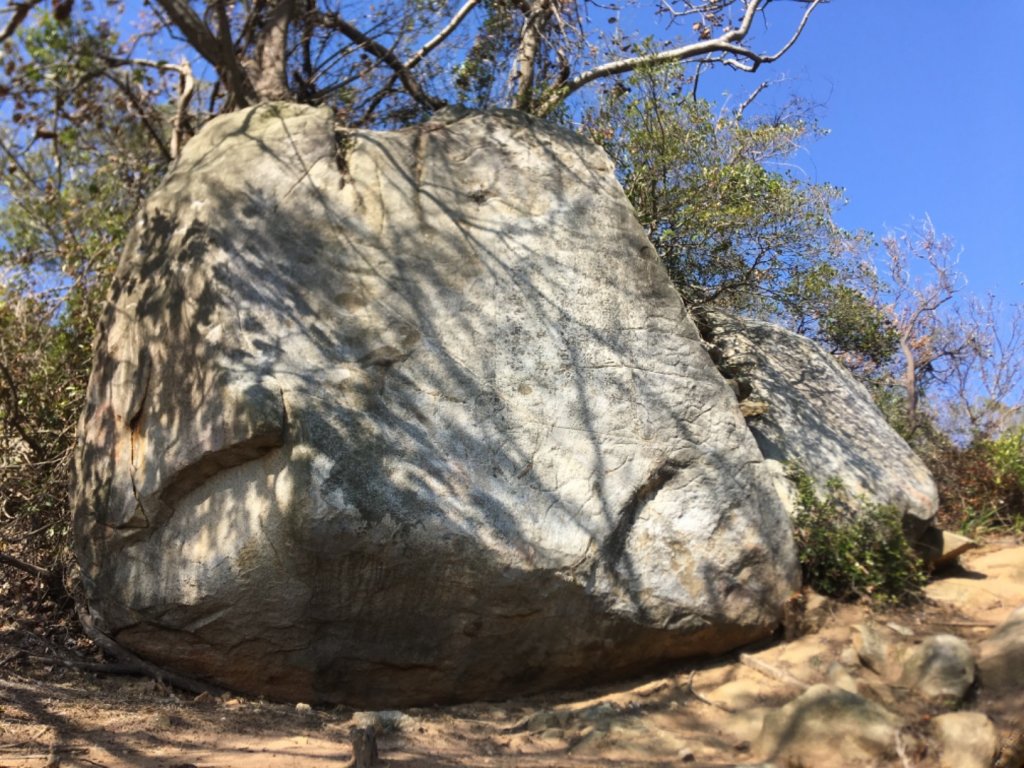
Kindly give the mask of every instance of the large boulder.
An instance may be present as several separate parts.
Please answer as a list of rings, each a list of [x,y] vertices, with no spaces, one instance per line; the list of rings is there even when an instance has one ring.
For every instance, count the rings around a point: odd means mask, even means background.
[[[213,120],[193,140],[145,207],[126,248],[102,326],[80,434],[74,493],[76,548],[87,599],[98,626],[127,648],[175,670],[271,698],[381,706],[496,697],[619,676],[671,659],[722,652],[770,634],[799,579],[788,520],[732,394],[714,367],[599,148],[569,133],[515,113],[447,114],[398,133],[338,132],[328,109],[266,104]]]
[[[926,465],[886,421],[864,386],[833,356],[814,341],[772,323],[709,311],[701,313],[701,330],[712,345],[719,365],[742,399],[749,425],[765,458],[777,466],[794,464],[814,480],[822,493],[837,480],[852,501],[896,507],[903,513],[904,526],[911,541],[921,538],[929,528],[938,508],[938,489]],[[787,497],[784,484],[780,495]]]

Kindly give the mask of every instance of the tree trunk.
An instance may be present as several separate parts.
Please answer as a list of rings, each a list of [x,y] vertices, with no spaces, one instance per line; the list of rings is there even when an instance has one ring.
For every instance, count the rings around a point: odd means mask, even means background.
[[[365,728],[354,728],[350,735],[353,751],[353,760],[350,768],[372,768],[380,764],[376,739],[376,730],[372,725]]]
[[[537,56],[539,55],[542,33],[551,14],[549,0],[530,0],[526,10],[520,41],[512,68],[510,80],[514,94],[513,102],[516,109],[530,111],[533,101],[533,89]]]
[[[296,0],[280,0],[271,11],[265,27],[257,44],[255,60],[248,62],[249,74],[259,101],[271,101],[294,100],[287,81],[287,43],[289,26],[294,14]]]
[[[907,419],[907,436],[913,434],[917,425],[917,402],[918,398],[917,387],[917,363],[914,352],[908,338],[901,336],[900,341],[900,346],[905,359],[903,377],[903,384],[906,396],[905,411]]]

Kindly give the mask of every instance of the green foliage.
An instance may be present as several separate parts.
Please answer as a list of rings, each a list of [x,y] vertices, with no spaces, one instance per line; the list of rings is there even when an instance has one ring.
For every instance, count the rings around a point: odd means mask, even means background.
[[[1024,426],[1005,432],[993,440],[984,441],[984,447],[994,471],[994,482],[997,487],[1011,490],[1019,495],[1020,489],[1024,488]]]
[[[91,328],[77,325],[73,315],[62,312],[52,293],[33,294],[17,281],[7,281],[0,289],[0,509],[6,544],[20,544],[19,550],[49,569],[59,568],[66,560],[68,525],[66,510],[68,475],[75,423],[81,407],[89,360]]]
[[[45,16],[39,25],[25,27],[17,50],[19,89],[9,103],[16,120],[0,129],[0,151],[5,167],[5,184],[0,197],[0,532],[6,552],[57,573],[68,560],[67,490],[76,422],[82,406],[91,359],[91,344],[96,322],[131,221],[167,163],[163,149],[139,119],[132,119],[121,84],[95,75],[96,61],[111,50],[110,33],[81,24],[58,24]]]
[[[894,358],[899,348],[898,334],[882,310],[863,292],[845,283],[847,276],[830,263],[819,263],[796,275],[785,289],[789,306],[804,307],[806,317],[797,323],[798,329],[807,331],[832,350],[843,353],[844,361],[848,367],[866,377]],[[809,321],[813,324],[809,329],[804,327]]]
[[[715,111],[709,102],[693,98],[678,67],[645,68],[609,92],[586,120],[590,133],[615,159],[625,191],[685,301],[692,306],[710,305],[776,319],[833,347],[876,363],[894,354],[897,343],[883,316],[856,287],[857,254],[864,244],[862,236],[852,235],[833,224],[833,211],[842,201],[842,191],[832,185],[811,183],[793,171],[792,157],[801,145],[823,134],[810,116],[794,109],[767,118],[749,119],[741,114]]]
[[[948,440],[924,455],[940,488],[940,521],[944,527],[958,529],[966,535],[977,536],[1001,532],[1024,533],[1024,426],[1019,426],[993,438],[979,437],[963,447]]]
[[[902,525],[902,514],[896,508],[860,503],[859,508],[849,504],[837,483],[831,483],[823,498],[819,496],[813,480],[799,469],[793,469],[791,476],[798,486],[798,509],[794,519],[794,531],[805,582],[820,593],[840,599],[865,596],[886,601],[904,602],[919,596],[926,577],[921,561],[907,542]]]

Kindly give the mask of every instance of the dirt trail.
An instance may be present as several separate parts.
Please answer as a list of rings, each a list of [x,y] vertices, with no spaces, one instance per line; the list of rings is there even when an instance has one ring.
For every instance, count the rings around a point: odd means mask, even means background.
[[[934,580],[927,588],[928,601],[911,609],[883,613],[864,605],[827,605],[819,610],[823,628],[792,641],[745,651],[712,664],[679,667],[670,674],[609,687],[501,702],[378,713],[359,713],[343,708],[319,710],[235,698],[198,700],[157,687],[152,681],[82,674],[34,657],[19,656],[0,644],[0,710],[0,768],[72,766],[163,768],[230,766],[237,768],[338,766],[350,763],[352,753],[347,736],[352,727],[372,723],[385,731],[379,740],[382,765],[399,766],[641,766],[664,765],[716,766],[757,765],[760,757],[751,751],[765,713],[797,696],[806,685],[824,680],[830,666],[851,646],[852,625],[866,621],[894,624],[918,637],[949,632],[974,643],[1024,603],[1024,546],[1010,540],[992,542],[962,557],[963,565]],[[984,691],[966,705],[987,712],[1001,730],[1023,711],[1024,699],[986,701]],[[920,701],[892,701],[887,704],[909,720],[926,722],[931,714]],[[862,683],[874,691],[871,679]]]

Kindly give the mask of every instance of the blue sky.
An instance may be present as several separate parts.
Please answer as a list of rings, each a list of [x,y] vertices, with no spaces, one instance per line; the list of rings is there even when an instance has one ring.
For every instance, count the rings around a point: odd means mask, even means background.
[[[1024,26],[1024,0],[988,0],[972,13],[968,5],[950,0],[835,0],[815,11],[803,36],[783,58],[753,75],[735,74],[715,82],[742,97],[762,80],[786,76],[773,90],[778,94],[797,94],[821,104],[821,124],[832,132],[800,154],[796,162],[813,181],[827,181],[845,188],[849,203],[837,216],[844,227],[882,233],[928,215],[938,231],[952,237],[962,249],[959,268],[968,277],[968,291],[979,294],[994,293],[1005,303],[1024,303],[1024,147],[1024,47],[1019,40]],[[779,2],[800,11],[800,4]],[[705,90],[706,99],[719,95]]]

